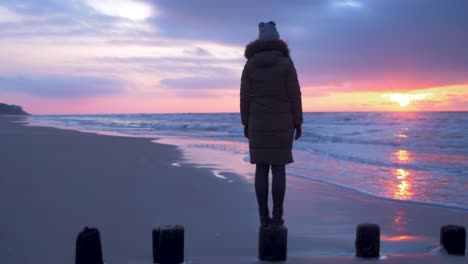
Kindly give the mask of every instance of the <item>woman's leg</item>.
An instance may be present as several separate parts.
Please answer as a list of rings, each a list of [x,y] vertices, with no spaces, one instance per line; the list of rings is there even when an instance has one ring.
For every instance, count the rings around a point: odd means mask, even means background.
[[[284,224],[283,217],[283,204],[285,195],[286,183],[286,178],[285,165],[272,165],[272,173],[273,177],[272,184],[273,209],[273,219],[274,223],[279,224]]]
[[[256,194],[259,210],[260,219],[262,223],[268,220],[269,215],[268,202],[269,182],[268,177],[270,165],[268,164],[256,164],[255,179],[255,188]]]

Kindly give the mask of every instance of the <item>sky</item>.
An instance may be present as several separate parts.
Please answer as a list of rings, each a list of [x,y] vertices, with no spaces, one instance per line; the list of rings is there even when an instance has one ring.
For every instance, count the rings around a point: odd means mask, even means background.
[[[240,76],[246,61],[243,55],[246,44],[257,39],[259,22],[275,21],[281,38],[289,45],[301,86],[304,111],[468,111],[468,0],[291,0],[287,1],[241,0],[232,1],[204,0],[1,0],[0,8],[0,102],[20,105],[32,114],[152,113],[185,112],[239,112]]]

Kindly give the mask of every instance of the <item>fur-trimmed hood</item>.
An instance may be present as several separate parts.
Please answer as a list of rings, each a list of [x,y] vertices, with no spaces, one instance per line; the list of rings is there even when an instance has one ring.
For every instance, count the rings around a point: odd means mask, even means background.
[[[288,46],[284,41],[279,39],[280,40],[256,40],[252,42],[247,45],[245,51],[244,56],[248,59],[252,58],[255,54],[266,51],[280,51],[283,55],[285,57],[289,57],[290,52]]]

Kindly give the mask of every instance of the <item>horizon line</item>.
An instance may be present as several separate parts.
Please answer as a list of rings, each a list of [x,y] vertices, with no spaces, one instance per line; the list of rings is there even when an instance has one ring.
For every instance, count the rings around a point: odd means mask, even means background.
[[[50,115],[134,115],[143,114],[141,115],[149,114],[147,115],[154,114],[240,114],[240,112],[132,112],[130,113],[69,113],[59,114],[61,113],[47,114],[36,114],[30,113],[31,116]],[[468,110],[443,110],[439,111],[435,110],[427,111],[429,110],[407,110],[409,111],[401,110],[402,111],[394,110],[379,110],[375,111],[303,111],[303,113],[463,113],[468,112]]]

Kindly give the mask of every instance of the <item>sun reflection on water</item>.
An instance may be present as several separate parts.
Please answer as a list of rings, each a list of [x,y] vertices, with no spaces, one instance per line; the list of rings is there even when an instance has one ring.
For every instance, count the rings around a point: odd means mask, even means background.
[[[410,177],[410,172],[402,168],[395,168],[394,171],[394,175],[398,181],[398,184],[396,185],[396,189],[394,193],[394,198],[402,200],[410,199],[413,194],[411,188]],[[397,150],[394,154],[399,163],[405,164],[411,162],[410,156],[410,152],[407,150]]]
[[[397,188],[394,195],[394,198],[402,200],[410,199],[412,197],[411,186],[411,185],[407,179],[408,175],[409,177],[409,172],[405,170],[401,169],[397,169],[395,172],[396,178],[400,181],[398,185],[397,183]]]
[[[403,127],[405,128],[402,128],[398,131],[396,132],[395,137],[399,139],[403,138],[407,138],[409,137],[407,133],[408,129],[409,128]]]
[[[396,155],[398,160],[404,162],[405,162],[405,163],[410,161],[410,155],[409,151],[405,150],[399,150],[394,153]]]

